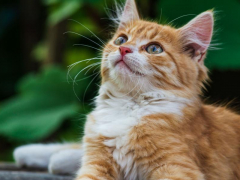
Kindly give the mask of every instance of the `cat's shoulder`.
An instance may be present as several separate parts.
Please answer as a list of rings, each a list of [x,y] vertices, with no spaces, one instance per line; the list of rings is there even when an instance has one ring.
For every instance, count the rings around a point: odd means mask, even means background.
[[[220,114],[224,116],[226,115],[227,116],[229,115],[236,116],[240,117],[240,112],[232,107],[231,107],[227,105],[215,105],[207,104],[203,104],[202,107],[202,111],[206,113],[213,114],[215,115]]]
[[[240,128],[240,113],[236,110],[234,110],[234,108],[229,107],[225,105],[226,106],[220,105],[204,105],[203,104],[202,109],[200,112],[203,119],[204,118],[216,125],[224,126],[225,125],[230,125],[235,126]]]

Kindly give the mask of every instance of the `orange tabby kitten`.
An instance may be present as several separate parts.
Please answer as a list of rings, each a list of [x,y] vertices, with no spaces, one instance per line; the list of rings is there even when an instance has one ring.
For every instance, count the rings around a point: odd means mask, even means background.
[[[140,20],[134,0],[127,0],[125,7],[119,19],[119,26],[113,38],[109,41],[104,50],[101,70],[102,82],[96,102],[96,108],[88,115],[84,136],[82,166],[77,175],[76,180],[240,180],[240,116],[225,108],[206,105],[202,103],[199,96],[204,83],[208,78],[207,69],[204,65],[204,59],[212,37],[214,20],[212,11],[206,11],[195,18],[186,25],[178,29],[169,26]]]

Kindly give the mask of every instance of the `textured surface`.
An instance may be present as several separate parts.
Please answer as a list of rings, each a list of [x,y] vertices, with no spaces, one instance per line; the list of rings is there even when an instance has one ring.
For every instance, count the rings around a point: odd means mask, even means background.
[[[0,179],[3,180],[35,180],[70,180],[74,179],[68,176],[58,176],[45,173],[38,173],[28,172],[10,171],[0,171]]]
[[[43,171],[44,170],[34,169],[18,168],[15,164],[7,163],[0,163],[0,180],[70,180],[74,179],[73,177],[69,176],[61,176],[49,174]]]

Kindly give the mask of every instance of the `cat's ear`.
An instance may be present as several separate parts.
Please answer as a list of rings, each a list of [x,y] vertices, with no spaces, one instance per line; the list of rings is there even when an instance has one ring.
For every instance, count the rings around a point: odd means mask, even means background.
[[[120,20],[119,28],[120,28],[124,26],[124,24],[137,20],[141,19],[139,17],[139,16],[137,8],[135,1],[136,0],[126,0],[126,2],[123,10],[121,15],[120,16],[119,20]]]
[[[196,17],[180,29],[181,43],[183,44],[184,50],[190,53],[193,59],[199,62],[203,62],[207,49],[209,48],[213,33],[214,22],[213,11],[210,10],[202,13]]]

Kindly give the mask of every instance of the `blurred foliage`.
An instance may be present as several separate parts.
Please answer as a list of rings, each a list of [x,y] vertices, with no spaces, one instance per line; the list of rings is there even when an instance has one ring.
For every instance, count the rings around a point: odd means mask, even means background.
[[[0,113],[0,121],[2,125],[0,127],[0,135],[3,135],[15,140],[22,141],[31,141],[38,140],[50,135],[50,133],[56,130],[62,122],[65,119],[74,115],[80,111],[77,100],[75,96],[72,92],[72,86],[66,83],[66,72],[59,68],[54,67],[52,68],[44,69],[40,74],[36,75],[31,74],[27,76],[22,79],[17,87],[18,91],[18,95],[9,100],[3,104]],[[74,89],[78,92],[83,93],[85,87],[77,86],[78,88]]]
[[[44,5],[50,6],[50,12],[48,18],[48,23],[50,23],[52,25],[56,24],[69,17],[75,13],[79,10],[82,4],[82,2],[77,0],[64,1],[54,0],[44,0],[42,1],[46,4]]]
[[[1,148],[6,148],[1,151],[0,158],[6,160],[10,159],[10,151],[16,146],[21,144],[34,142],[65,141],[77,141],[81,136],[83,129],[85,116],[93,107],[91,103],[93,98],[97,94],[99,79],[99,64],[93,64],[100,62],[100,59],[93,59],[89,61],[83,61],[87,59],[101,56],[101,51],[93,49],[98,48],[102,49],[102,44],[92,34],[89,29],[106,42],[110,38],[111,22],[107,20],[106,13],[106,9],[111,12],[114,6],[114,1],[110,0],[41,0],[41,5],[46,12],[44,22],[45,26],[42,38],[29,54],[39,63],[39,71],[31,73],[19,78],[21,74],[16,72],[21,70],[20,55],[20,46],[15,56],[10,51],[12,44],[6,37],[14,37],[20,41],[20,30],[13,34],[17,28],[13,20],[17,18],[17,12],[16,8],[0,7],[0,15],[4,18],[0,22],[0,39],[4,39],[5,44],[1,44],[1,47],[7,46],[8,53],[11,59],[7,59],[6,52],[0,49],[3,59],[6,59],[0,68],[3,73],[8,71],[18,77],[19,81],[16,86],[15,95],[8,99],[0,103],[0,136],[2,140]],[[158,19],[162,23],[174,25],[179,27],[186,23],[196,15],[204,11],[215,8],[216,14],[216,31],[213,43],[220,43],[217,47],[222,49],[217,51],[210,51],[206,61],[207,66],[211,69],[219,69],[223,70],[240,68],[240,25],[239,21],[240,13],[240,1],[236,0],[203,0],[199,1],[187,0],[183,1],[177,0],[153,0],[149,1],[141,0],[136,0],[143,17],[148,17],[151,19]],[[56,38],[63,38],[62,44],[61,44],[63,51],[58,51],[63,55],[63,60],[46,65],[45,62],[49,54],[49,49],[50,39],[48,35],[53,27],[57,27],[63,22],[64,28],[60,30],[63,35]],[[5,89],[9,88],[8,79],[1,79],[4,84]],[[70,66],[71,70],[68,74],[67,66],[80,61],[76,66]],[[82,44],[93,47],[88,47],[80,45],[72,46],[75,44]],[[9,68],[11,63],[11,69],[6,69],[4,65]],[[77,74],[82,70],[81,74]]]
[[[199,1],[187,0],[182,1],[176,0],[160,0],[159,3],[158,8],[162,13],[163,19],[167,19],[166,23],[167,22],[174,21],[170,24],[179,25],[183,25],[193,18],[195,16],[204,11],[214,9],[215,13],[215,34],[212,43],[214,48],[215,47],[220,49],[216,51],[209,51],[209,55],[205,61],[208,68],[213,69],[219,69],[223,70],[232,69],[240,69],[240,20],[239,22],[240,14],[240,0],[230,0],[226,1],[222,0],[203,0]],[[176,8],[173,11],[173,4]]]

